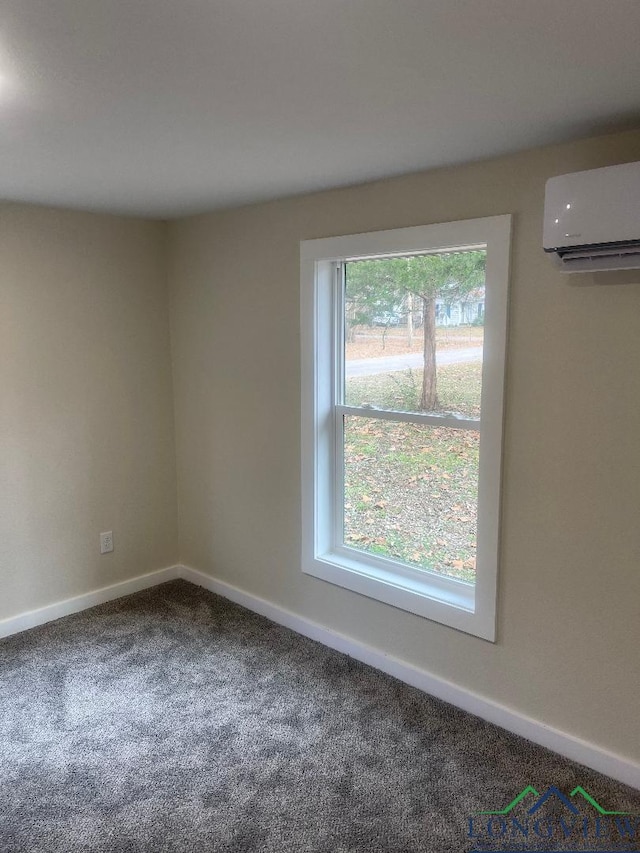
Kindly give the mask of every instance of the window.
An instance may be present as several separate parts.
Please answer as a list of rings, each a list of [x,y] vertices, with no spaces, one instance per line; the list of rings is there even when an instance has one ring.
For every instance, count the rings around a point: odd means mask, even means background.
[[[497,217],[308,241],[301,243],[302,394],[302,571],[337,585],[478,636],[494,641],[499,529],[504,365],[507,311],[510,216]]]

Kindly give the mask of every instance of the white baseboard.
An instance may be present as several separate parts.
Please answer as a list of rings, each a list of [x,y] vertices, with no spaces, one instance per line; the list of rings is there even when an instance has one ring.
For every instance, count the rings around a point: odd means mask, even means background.
[[[23,613],[0,621],[0,638],[9,636],[83,610],[157,585],[181,576],[182,567],[176,566],[169,567],[114,584],[34,610]]]
[[[588,767],[640,790],[640,764],[536,720],[387,654],[291,612],[272,603],[187,566],[179,566],[178,573],[181,578],[205,588],[271,620],[386,673],[433,696]]]
[[[179,578],[205,588],[271,620],[386,673],[431,695],[610,777],[640,790],[640,764],[536,720],[444,679],[298,615],[270,602],[187,566],[175,565],[0,621],[0,638],[5,637],[118,598]]]

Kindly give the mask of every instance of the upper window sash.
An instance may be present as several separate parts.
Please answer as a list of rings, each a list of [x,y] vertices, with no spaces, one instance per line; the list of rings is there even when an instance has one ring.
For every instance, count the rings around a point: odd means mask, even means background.
[[[465,418],[454,413],[440,414],[407,411],[373,406],[358,406],[345,404],[346,375],[345,352],[346,339],[344,318],[345,314],[346,265],[348,261],[361,259],[348,258],[343,261],[336,261],[334,274],[335,288],[333,295],[334,302],[333,321],[333,338],[332,357],[334,361],[334,408],[338,416],[350,415],[421,424],[429,424],[459,429],[479,429],[480,418]],[[481,244],[471,249],[486,249],[486,246]],[[436,254],[433,252],[422,252],[418,254]]]

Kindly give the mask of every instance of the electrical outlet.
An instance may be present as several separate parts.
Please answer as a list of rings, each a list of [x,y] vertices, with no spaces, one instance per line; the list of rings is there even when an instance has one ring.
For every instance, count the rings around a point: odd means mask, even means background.
[[[113,531],[108,531],[100,534],[100,553],[103,554],[113,552],[114,548],[113,537]]]

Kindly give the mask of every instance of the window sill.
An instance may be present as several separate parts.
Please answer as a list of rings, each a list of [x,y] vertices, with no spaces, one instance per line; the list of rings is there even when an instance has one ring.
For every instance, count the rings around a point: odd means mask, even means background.
[[[411,569],[408,565],[401,573],[396,562],[372,556],[347,548],[337,548],[309,561],[303,568],[304,573],[365,596],[490,641],[495,641],[495,625],[492,613],[483,614],[476,597],[476,590],[474,584],[442,576],[435,573]]]

